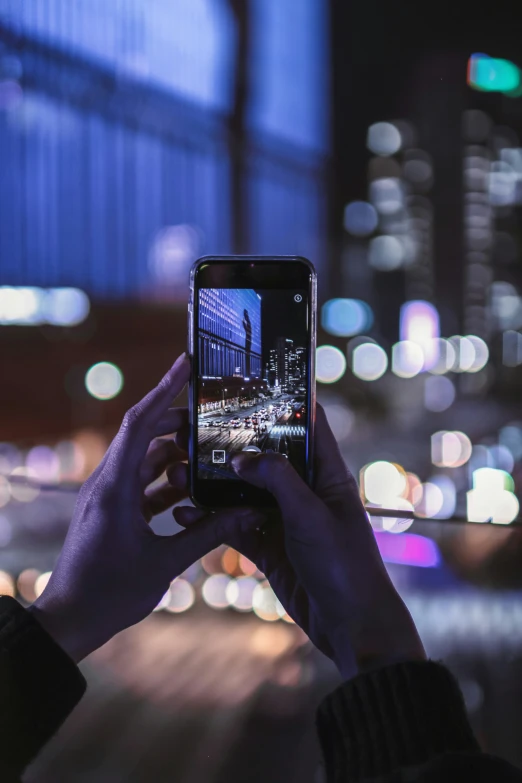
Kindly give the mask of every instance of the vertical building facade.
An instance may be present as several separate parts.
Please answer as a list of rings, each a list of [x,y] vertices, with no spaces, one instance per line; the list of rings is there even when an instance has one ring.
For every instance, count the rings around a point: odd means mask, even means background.
[[[200,375],[205,378],[242,377],[245,381],[261,377],[262,369],[261,340],[261,300],[257,293],[250,289],[202,289],[199,294],[199,341]]]

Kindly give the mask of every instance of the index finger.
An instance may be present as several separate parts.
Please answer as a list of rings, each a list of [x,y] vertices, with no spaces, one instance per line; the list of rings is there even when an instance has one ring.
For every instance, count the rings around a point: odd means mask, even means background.
[[[174,398],[178,396],[190,378],[190,362],[186,353],[182,353],[157,386],[153,389],[138,403],[127,411],[120,428],[110,447],[108,463],[114,472],[114,477],[128,480],[130,476],[135,477],[159,422],[165,415]]]
[[[351,483],[351,475],[341,454],[337,441],[328,421],[324,408],[318,402],[316,406],[315,451],[315,489],[320,496],[329,489],[333,487],[345,486]]]

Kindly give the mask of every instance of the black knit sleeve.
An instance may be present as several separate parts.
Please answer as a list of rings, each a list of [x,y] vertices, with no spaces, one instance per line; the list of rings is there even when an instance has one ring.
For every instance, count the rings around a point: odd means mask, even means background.
[[[340,687],[323,701],[318,710],[317,725],[324,756],[328,783],[344,783],[369,779],[385,779],[402,768],[420,766],[444,754],[459,753],[478,753],[480,749],[469,724],[462,695],[456,680],[445,666],[431,661],[415,661],[396,664],[360,675]]]
[[[76,665],[39,624],[36,619],[13,598],[0,595],[0,780],[5,781],[15,780],[43,746],[58,729],[81,698],[86,688],[86,681]]]

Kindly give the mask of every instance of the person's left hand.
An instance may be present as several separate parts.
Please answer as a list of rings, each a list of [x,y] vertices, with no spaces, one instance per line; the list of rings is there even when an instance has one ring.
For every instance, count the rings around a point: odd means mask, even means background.
[[[187,410],[168,407],[190,379],[190,362],[184,353],[158,385],[140,402],[128,411],[118,432],[99,466],[81,488],[64,545],[48,584],[42,594],[29,609],[40,623],[75,661],[79,661],[123,629],[140,621],[156,607],[168,589],[171,581],[202,556],[241,531],[255,528],[262,520],[253,510],[246,510],[241,514],[209,514],[203,522],[172,536],[157,536],[148,525],[151,518],[187,496],[186,482],[172,486],[172,480],[158,487],[148,488],[167,468],[175,474],[177,465],[188,457],[176,442],[187,427]],[[178,432],[174,441],[159,437]]]

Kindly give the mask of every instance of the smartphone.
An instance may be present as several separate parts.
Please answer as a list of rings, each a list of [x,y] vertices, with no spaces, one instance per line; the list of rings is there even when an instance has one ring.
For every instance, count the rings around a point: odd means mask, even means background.
[[[196,505],[205,508],[244,506],[273,507],[276,501],[269,492],[255,487],[240,479],[230,465],[231,458],[239,452],[278,453],[285,457],[308,484],[313,480],[313,438],[315,414],[316,272],[310,261],[302,257],[211,256],[198,259],[191,270],[189,313],[189,351],[192,362],[192,376],[189,397],[190,419],[189,457],[191,498]]]

